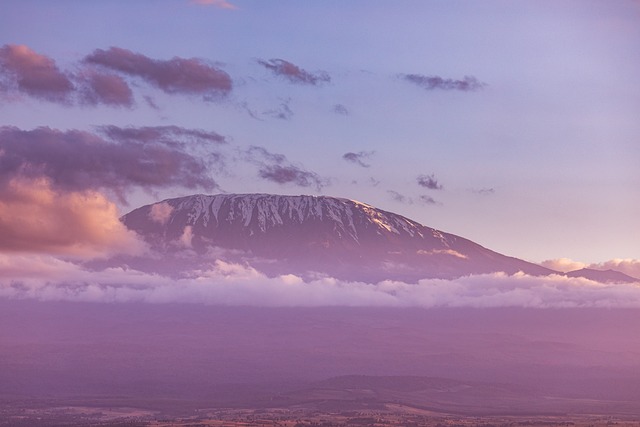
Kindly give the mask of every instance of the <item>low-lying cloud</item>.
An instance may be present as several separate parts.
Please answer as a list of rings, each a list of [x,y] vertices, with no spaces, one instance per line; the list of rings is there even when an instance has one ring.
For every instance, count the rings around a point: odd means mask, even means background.
[[[220,261],[212,262],[208,267],[190,272],[185,278],[175,280],[167,277],[119,267],[92,271],[70,262],[43,256],[0,255],[0,266],[11,266],[6,270],[0,268],[0,296],[8,298],[30,298],[49,301],[133,302],[162,303],[195,303],[215,305],[240,305],[278,307],[293,306],[373,306],[404,307],[525,307],[533,308],[626,307],[640,308],[640,283],[607,285],[580,278],[570,278],[558,275],[539,277],[517,274],[510,276],[500,273],[469,276],[453,280],[426,279],[414,284],[392,281],[375,283],[347,282],[328,277],[306,282],[295,275],[284,275],[271,278],[248,266]]]

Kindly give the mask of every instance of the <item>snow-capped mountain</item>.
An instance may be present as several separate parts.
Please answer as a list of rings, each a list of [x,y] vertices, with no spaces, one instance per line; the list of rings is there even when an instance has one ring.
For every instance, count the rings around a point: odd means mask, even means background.
[[[139,208],[123,216],[122,220],[128,228],[137,232],[157,251],[164,254],[171,254],[162,263],[165,270],[196,262],[211,262],[216,259],[245,263],[270,275],[291,273],[305,277],[329,276],[348,280],[405,280],[414,281],[424,278],[451,278],[465,275],[500,271],[510,274],[520,271],[535,275],[547,275],[553,271],[532,263],[499,254],[461,237],[436,230],[394,213],[384,211],[354,200],[321,196],[287,196],[264,194],[220,194],[216,195],[196,195],[172,199]]]

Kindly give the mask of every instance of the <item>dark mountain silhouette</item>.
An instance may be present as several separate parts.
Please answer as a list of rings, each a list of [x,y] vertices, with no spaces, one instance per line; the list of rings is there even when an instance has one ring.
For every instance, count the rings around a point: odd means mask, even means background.
[[[296,274],[306,278],[328,276],[349,280],[376,281],[388,279],[414,281],[424,278],[452,278],[473,274],[500,272],[511,274],[521,271],[533,275],[544,275],[556,272],[541,266],[491,251],[467,239],[431,228],[399,215],[348,199],[320,196],[287,196],[263,194],[222,194],[213,196],[196,195],[172,199],[139,208],[123,216],[122,220],[126,226],[140,234],[154,250],[164,255],[157,266],[165,272],[217,259],[245,263],[269,275]],[[148,268],[155,261],[146,259]]]

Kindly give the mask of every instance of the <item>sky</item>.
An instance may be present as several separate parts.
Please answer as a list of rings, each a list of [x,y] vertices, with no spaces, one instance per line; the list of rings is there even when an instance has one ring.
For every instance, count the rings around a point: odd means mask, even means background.
[[[6,1],[0,5],[0,262],[19,277],[29,276],[19,267],[31,256],[42,262],[43,271],[78,271],[57,255],[81,257],[135,249],[136,241],[117,221],[118,216],[144,204],[195,193],[259,193],[328,195],[358,200],[469,239],[498,252],[561,269],[592,265],[625,267],[628,274],[640,273],[640,120],[636,119],[640,110],[640,2],[636,1],[326,1],[321,2],[220,0],[88,1]]]

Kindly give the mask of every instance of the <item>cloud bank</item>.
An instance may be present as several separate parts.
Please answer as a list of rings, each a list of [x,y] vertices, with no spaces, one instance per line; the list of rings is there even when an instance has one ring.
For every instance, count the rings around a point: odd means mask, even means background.
[[[0,298],[30,298],[49,301],[126,302],[169,303],[194,303],[216,305],[242,305],[276,307],[297,306],[367,306],[408,307],[525,307],[533,308],[624,307],[640,308],[640,283],[630,284],[604,285],[589,280],[562,276],[534,277],[521,274],[510,276],[500,273],[465,277],[454,280],[429,279],[413,284],[391,281],[376,283],[348,282],[327,278],[306,282],[294,275],[285,275],[271,278],[248,266],[216,261],[204,269],[194,271],[179,280],[120,267],[91,271],[70,262],[43,256],[0,255],[0,265],[9,267],[0,269]]]
[[[203,161],[187,152],[179,140],[171,138],[171,133],[158,139],[149,138],[149,134],[158,131],[158,128],[137,128],[123,129],[112,127],[106,128],[106,139],[89,132],[73,130],[61,131],[44,127],[26,131],[13,127],[0,127],[0,195],[8,182],[17,177],[32,179],[46,178],[55,190],[80,191],[92,189],[108,189],[122,198],[133,186],[147,189],[177,185],[187,188],[216,188],[216,182],[207,175],[207,166]],[[189,134],[189,130],[174,131]],[[129,136],[135,133],[138,137]]]

